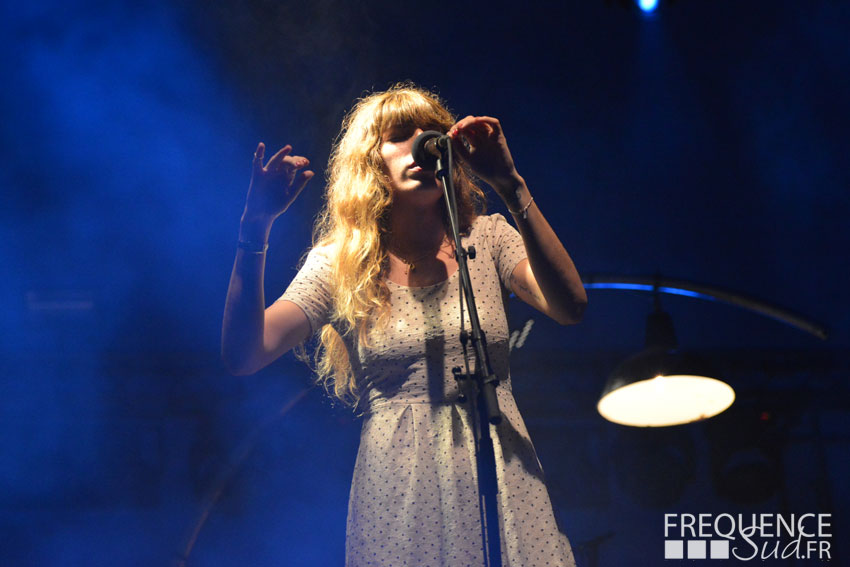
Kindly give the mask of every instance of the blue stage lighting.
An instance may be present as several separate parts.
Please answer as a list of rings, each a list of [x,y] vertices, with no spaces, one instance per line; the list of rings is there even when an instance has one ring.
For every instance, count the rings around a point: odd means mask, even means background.
[[[643,12],[648,13],[654,12],[658,5],[658,0],[637,0],[638,5]]]

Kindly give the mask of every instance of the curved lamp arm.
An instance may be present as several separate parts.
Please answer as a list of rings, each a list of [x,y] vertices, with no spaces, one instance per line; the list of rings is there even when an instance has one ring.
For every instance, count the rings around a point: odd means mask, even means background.
[[[584,288],[589,289],[620,289],[652,292],[657,291],[669,294],[687,296],[712,301],[718,301],[746,309],[774,319],[826,340],[830,334],[826,327],[780,307],[738,293],[688,281],[671,279],[660,276],[626,276],[591,274],[583,278]]]

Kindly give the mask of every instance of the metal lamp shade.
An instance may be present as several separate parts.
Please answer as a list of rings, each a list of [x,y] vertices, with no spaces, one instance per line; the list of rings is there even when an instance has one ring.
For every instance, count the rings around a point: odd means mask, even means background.
[[[597,406],[599,413],[608,420],[623,425],[643,427],[663,427],[699,421],[721,413],[731,405],[735,398],[735,392],[728,384],[711,376],[712,372],[704,361],[694,356],[683,354],[676,350],[659,347],[650,347],[625,361],[613,372],[608,381]]]

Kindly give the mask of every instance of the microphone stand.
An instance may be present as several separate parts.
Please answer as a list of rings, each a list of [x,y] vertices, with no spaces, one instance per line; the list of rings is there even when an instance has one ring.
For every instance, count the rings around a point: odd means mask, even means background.
[[[447,211],[455,244],[456,256],[461,283],[461,301],[465,300],[469,312],[471,332],[462,331],[460,339],[465,352],[467,341],[471,341],[474,354],[474,372],[465,375],[458,366],[453,369],[454,378],[461,384],[465,380],[474,381],[476,394],[470,402],[476,449],[483,547],[487,567],[501,567],[502,563],[497,496],[498,490],[494,449],[489,424],[499,425],[502,418],[495,389],[498,379],[492,371],[486,344],[486,337],[481,329],[468,268],[467,260],[476,258],[473,245],[467,250],[462,247],[459,230],[457,206],[452,175],[454,164],[450,137],[443,137],[436,146],[441,150],[437,158],[436,175],[442,181]],[[466,401],[462,394],[459,401]]]

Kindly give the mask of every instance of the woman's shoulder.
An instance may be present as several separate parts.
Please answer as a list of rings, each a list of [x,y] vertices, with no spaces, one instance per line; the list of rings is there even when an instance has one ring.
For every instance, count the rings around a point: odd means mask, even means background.
[[[476,217],[473,222],[470,228],[470,237],[486,237],[499,231],[504,226],[509,224],[503,215],[499,213],[493,213],[491,214],[483,214]]]
[[[320,243],[315,244],[304,251],[303,257],[318,257],[324,259],[328,259],[334,255],[334,251],[338,248],[336,244],[332,243]]]
[[[298,269],[316,270],[323,271],[329,269],[332,261],[333,253],[334,248],[332,244],[317,244],[304,251],[298,263]]]

